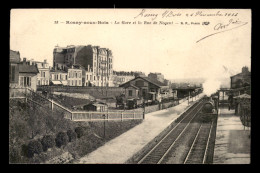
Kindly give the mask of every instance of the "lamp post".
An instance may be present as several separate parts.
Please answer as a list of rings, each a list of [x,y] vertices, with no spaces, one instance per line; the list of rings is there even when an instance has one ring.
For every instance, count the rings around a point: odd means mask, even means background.
[[[143,119],[145,119],[145,101],[143,99]]]

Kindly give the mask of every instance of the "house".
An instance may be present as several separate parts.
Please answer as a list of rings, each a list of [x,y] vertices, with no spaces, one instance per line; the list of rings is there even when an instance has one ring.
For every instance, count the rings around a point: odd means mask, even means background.
[[[233,76],[229,77],[231,78],[231,85],[230,87],[232,90],[233,95],[237,96],[238,95],[246,93],[251,95],[251,72],[249,72],[248,67],[247,68],[246,66],[242,68],[242,72]]]
[[[95,103],[90,103],[86,105],[83,106],[83,109],[89,111],[105,112],[108,110],[108,106],[104,103],[100,102],[93,102]]]
[[[249,72],[248,67],[246,67],[246,66],[242,68],[242,72],[240,73],[230,77],[231,79],[231,87],[229,88],[234,89],[239,88],[247,86],[250,86],[251,84],[251,72]]]
[[[15,87],[19,85],[19,67],[20,57],[20,53],[17,51],[10,50],[9,59],[10,57],[9,61],[10,59],[9,66],[9,83],[10,87]]]
[[[71,69],[70,67],[68,70],[68,85],[71,86],[83,86],[82,79],[83,77],[82,76],[83,72],[82,69],[78,68],[75,68],[73,65]]]
[[[66,71],[60,70],[52,70],[54,69],[50,70],[50,84],[53,85],[62,85],[66,86],[67,84],[68,77],[68,73]]]
[[[19,86],[24,87],[29,87],[34,90],[36,91],[37,81],[37,75],[39,72],[39,71],[35,65],[28,65],[28,63],[26,63],[26,59],[25,57],[21,63],[19,63]]]
[[[135,78],[133,71],[132,73],[130,72],[120,71],[116,72],[118,71],[113,71],[113,74],[111,80],[112,84],[110,85],[117,87],[122,84],[131,80]]]
[[[30,65],[34,65],[38,68],[39,72],[37,76],[37,84],[38,86],[43,85],[49,85],[50,75],[50,69],[49,64],[46,59],[42,62],[38,61],[34,61],[33,59],[29,60],[26,62]]]
[[[141,99],[156,101],[154,100],[160,101],[161,95],[161,91],[169,88],[170,87],[161,82],[157,80],[142,76],[139,76],[125,83],[120,85],[119,87],[121,87],[125,88],[125,91],[126,99],[130,98],[135,96]]]

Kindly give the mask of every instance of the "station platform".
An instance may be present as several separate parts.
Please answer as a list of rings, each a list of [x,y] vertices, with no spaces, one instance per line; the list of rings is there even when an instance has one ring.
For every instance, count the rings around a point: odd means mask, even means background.
[[[250,135],[250,131],[246,126],[245,130],[240,120],[240,117],[235,115],[235,110],[227,110],[229,109],[224,107],[219,109],[219,114],[218,118],[216,135],[215,146],[214,151],[213,164],[249,164],[250,162],[250,144],[251,140],[249,136]]]
[[[109,141],[104,145],[100,147],[94,151],[83,157],[74,162],[78,164],[123,164],[136,153],[139,151],[158,135],[177,118],[178,118],[180,114],[193,105],[199,98],[203,97],[203,94],[202,94],[193,99],[193,101],[188,104],[188,100],[187,100],[176,106],[166,109],[150,113],[145,115],[145,118],[142,123],[138,125],[117,137]]]

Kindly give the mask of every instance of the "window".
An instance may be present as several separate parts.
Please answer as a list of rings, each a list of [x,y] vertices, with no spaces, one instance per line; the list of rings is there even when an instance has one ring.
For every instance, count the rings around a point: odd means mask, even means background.
[[[86,75],[86,80],[88,80],[88,75]]]
[[[79,86],[81,86],[81,80],[79,80]]]
[[[65,80],[67,80],[67,75],[65,75]]]
[[[77,73],[75,71],[75,76],[77,79]]]
[[[75,80],[75,86],[77,86],[77,80]]]
[[[20,77],[20,82],[19,82],[21,87],[22,86],[24,85],[23,80],[24,82],[23,77]]]
[[[73,79],[72,82],[71,80],[72,84],[71,85],[73,86]]]
[[[131,96],[132,96],[132,90],[129,90],[129,91],[128,95]]]
[[[24,86],[23,87],[29,86],[30,88],[31,84],[31,77],[25,77],[21,76],[20,79],[20,86]]]

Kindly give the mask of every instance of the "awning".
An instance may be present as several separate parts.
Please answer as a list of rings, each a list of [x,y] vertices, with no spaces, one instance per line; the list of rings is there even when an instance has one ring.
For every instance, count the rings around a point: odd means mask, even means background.
[[[63,84],[59,81],[50,81],[55,85],[61,85]]]

